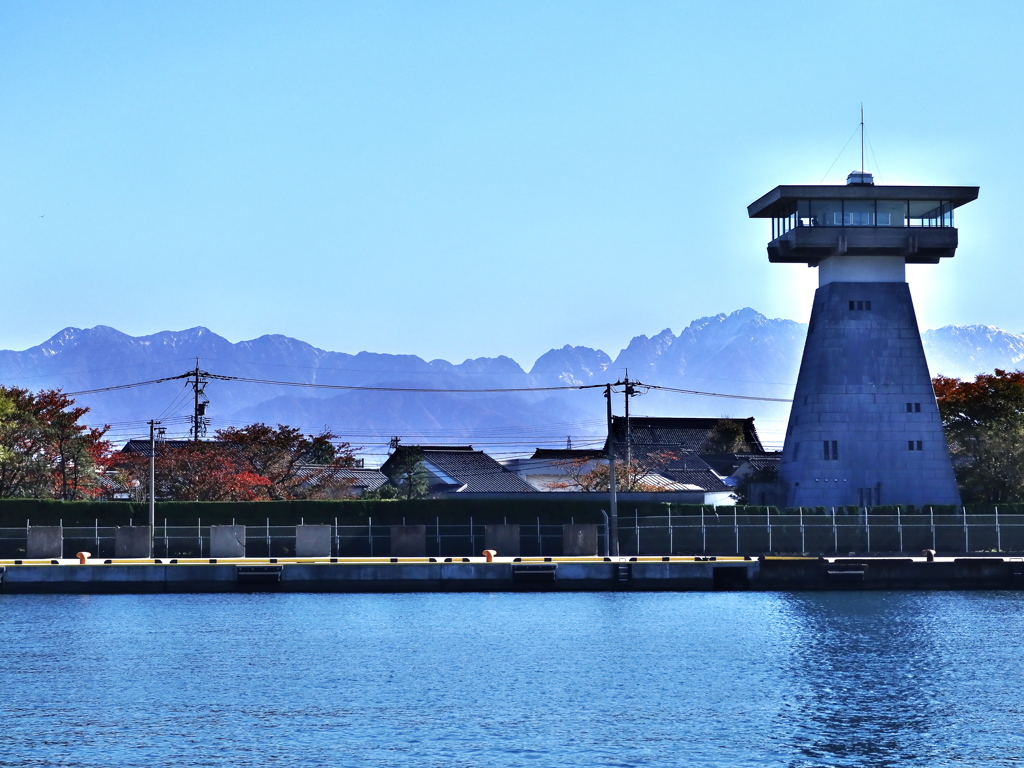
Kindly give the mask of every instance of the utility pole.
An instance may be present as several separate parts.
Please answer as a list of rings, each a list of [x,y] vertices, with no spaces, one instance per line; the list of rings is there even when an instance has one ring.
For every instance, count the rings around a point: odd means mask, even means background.
[[[194,408],[191,431],[193,442],[198,442],[201,436],[205,435],[208,421],[205,416],[209,401],[205,395],[205,387],[208,382],[208,373],[199,369],[199,358],[196,358],[196,365],[192,375],[191,383],[194,391]]]
[[[631,485],[626,489],[631,491],[633,482],[630,479],[630,474],[633,469],[632,463],[631,446],[630,405],[630,398],[638,394],[634,386],[636,382],[631,382],[628,375],[628,369],[626,369],[626,374],[623,382],[624,386],[625,419],[626,447],[626,476]]]
[[[609,555],[616,558],[619,554],[617,495],[617,485],[615,455],[615,443],[613,431],[612,400],[612,384],[608,383],[605,389],[605,396],[607,400],[608,457],[609,469],[610,519],[608,536],[609,540]]]
[[[158,432],[162,435],[165,431],[163,428],[157,429],[157,426],[162,422],[154,420],[150,420],[149,479],[148,497],[149,501],[150,552],[150,556],[152,556],[153,550],[153,540],[155,533],[155,454],[156,436]]]

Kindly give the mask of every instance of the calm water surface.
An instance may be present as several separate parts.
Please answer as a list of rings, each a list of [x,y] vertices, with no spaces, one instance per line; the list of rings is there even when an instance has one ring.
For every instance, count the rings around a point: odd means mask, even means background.
[[[1024,596],[1013,593],[894,593],[744,594],[6,596],[0,597],[0,638],[0,766],[724,766],[1004,766],[1024,763],[1024,675],[1021,671]]]

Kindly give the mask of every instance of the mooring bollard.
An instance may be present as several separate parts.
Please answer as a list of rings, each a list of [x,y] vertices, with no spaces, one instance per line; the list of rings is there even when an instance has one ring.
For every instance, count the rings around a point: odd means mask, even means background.
[[[91,553],[82,551],[75,554],[78,558],[80,564],[85,564],[89,557],[91,557]]]
[[[934,562],[935,557],[936,555],[936,551],[932,549],[925,549],[922,553],[926,558],[927,562]]]
[[[497,555],[497,551],[492,549],[487,549],[482,552],[486,559],[486,562],[490,563],[494,561],[494,557]]]

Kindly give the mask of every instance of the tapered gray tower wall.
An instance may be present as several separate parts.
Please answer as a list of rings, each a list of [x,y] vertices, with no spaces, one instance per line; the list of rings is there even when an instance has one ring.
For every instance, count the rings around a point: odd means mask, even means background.
[[[905,282],[829,282],[816,291],[780,469],[780,479],[786,487],[788,507],[959,504],[959,497],[908,286]]]

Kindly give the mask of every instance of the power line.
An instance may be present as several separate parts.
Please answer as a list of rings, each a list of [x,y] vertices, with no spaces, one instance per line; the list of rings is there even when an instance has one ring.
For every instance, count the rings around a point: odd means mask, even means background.
[[[399,392],[450,394],[505,393],[559,391],[572,391],[607,388],[610,384],[590,384],[536,387],[480,388],[451,388],[395,387],[329,384],[305,382],[294,382],[233,376],[200,372],[206,377],[215,380],[275,386],[285,386],[302,388],[353,391]],[[662,391],[701,396],[769,402],[791,402],[791,399],[752,396],[684,389],[632,381],[632,385]],[[157,384],[191,377],[195,375],[194,370],[176,376],[140,382],[65,393],[69,396],[95,394]],[[610,386],[622,386],[624,382],[616,382]]]
[[[157,384],[175,380],[179,380],[188,377],[191,372],[185,374],[140,382],[97,388],[94,389],[62,393],[67,396],[76,396],[101,393]]]
[[[683,394],[732,399],[771,402],[791,403],[792,399],[762,397],[709,392],[704,391],[690,390],[646,384],[637,385],[652,389]]]

